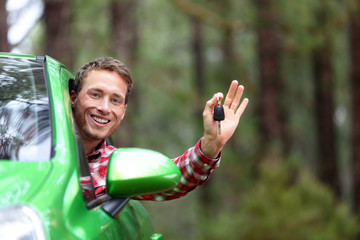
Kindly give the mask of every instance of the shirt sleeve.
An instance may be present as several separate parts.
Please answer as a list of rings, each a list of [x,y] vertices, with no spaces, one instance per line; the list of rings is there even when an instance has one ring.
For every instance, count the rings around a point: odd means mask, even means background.
[[[190,192],[203,184],[208,180],[214,169],[218,168],[220,164],[221,152],[216,159],[209,158],[202,153],[200,146],[201,141],[199,140],[194,147],[189,149],[182,155],[171,160],[179,167],[181,173],[181,177],[179,182],[177,186],[173,189],[167,192],[151,195],[146,195],[138,197],[134,197],[133,199],[140,200],[150,200],[159,201],[170,200],[178,198],[186,195]]]

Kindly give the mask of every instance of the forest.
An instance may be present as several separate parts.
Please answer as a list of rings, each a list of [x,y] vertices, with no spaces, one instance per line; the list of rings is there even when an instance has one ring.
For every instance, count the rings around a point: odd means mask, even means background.
[[[217,92],[226,92],[233,78],[245,87],[244,94],[250,101],[235,133],[223,150],[220,168],[216,169],[207,183],[181,199],[164,202],[142,202],[150,214],[156,232],[162,233],[165,239],[186,239],[311,240],[343,240],[360,239],[360,0],[300,0],[296,1],[280,0],[141,0],[24,0],[18,7],[11,5],[14,0],[0,0],[0,51],[51,56],[61,61],[74,72],[86,62],[100,56],[110,56],[120,59],[131,69],[134,85],[126,115],[114,138],[117,147],[139,147],[152,149],[163,153],[172,158],[181,154],[196,143],[203,134],[202,114],[206,101]],[[29,14],[36,15],[28,28],[16,28],[20,19]],[[18,37],[16,41],[9,38],[11,34]]]

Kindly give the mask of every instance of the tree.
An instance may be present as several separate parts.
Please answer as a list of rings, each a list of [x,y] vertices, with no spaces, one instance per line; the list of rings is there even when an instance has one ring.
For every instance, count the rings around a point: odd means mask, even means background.
[[[283,48],[282,44],[281,33],[278,29],[276,20],[278,15],[275,8],[272,0],[256,0],[255,2],[258,14],[258,25],[256,30],[257,40],[257,47],[260,69],[260,89],[261,93],[260,100],[260,112],[261,118],[260,127],[262,135],[262,143],[265,153],[277,153],[281,155],[284,153],[284,146],[286,146],[285,136],[285,122],[282,108],[279,103],[279,99],[283,89],[281,72],[281,57]]]
[[[111,44],[111,48],[113,52],[111,55],[115,53],[116,57],[125,63],[131,69],[135,68],[137,54],[136,53],[138,42],[138,33],[137,20],[134,15],[135,14],[138,2],[129,0],[123,1],[117,0],[113,0],[108,7],[111,14],[111,23],[110,21],[111,33],[110,38]],[[130,114],[133,112],[130,112],[122,123],[121,137],[115,138],[116,144],[123,147],[126,146],[133,146],[133,135],[134,129],[133,125],[134,119],[133,119],[136,114]],[[135,94],[132,94],[130,102],[134,111],[139,108],[136,107],[138,102]]]
[[[110,21],[111,29],[111,47],[118,57],[122,59],[128,66],[132,66],[135,62],[136,56],[136,51],[138,43],[138,29],[135,14],[138,2],[129,0],[122,1],[118,0],[114,0],[109,4],[109,8],[111,12],[111,23]]]
[[[10,50],[10,48],[7,36],[8,36],[8,28],[7,17],[6,2],[8,1],[4,0],[1,0],[0,3],[0,51],[5,52],[11,51]]]
[[[356,6],[351,14],[349,27],[350,37],[350,45],[351,67],[351,80],[352,112],[352,134],[351,139],[352,153],[352,157],[353,193],[353,199],[354,209],[356,213],[359,213],[360,207],[360,106],[360,71],[359,67],[360,61],[360,1],[356,0],[355,6]]]
[[[45,0],[44,14],[45,26],[45,54],[49,55],[57,59],[63,63],[72,70],[73,64],[73,59],[74,55],[72,51],[71,44],[72,40],[70,36],[70,9],[68,0]]]
[[[313,57],[313,65],[315,89],[315,95],[316,109],[315,111],[317,127],[318,147],[318,158],[319,162],[318,166],[320,179],[326,184],[333,189],[336,194],[340,195],[340,187],[337,164],[337,154],[335,140],[335,128],[333,120],[334,109],[333,82],[333,72],[329,48],[326,43],[326,45],[314,50]]]
[[[318,149],[318,161],[319,176],[320,180],[331,188],[338,197],[340,196],[340,183],[338,174],[337,159],[337,152],[335,127],[333,119],[334,111],[334,73],[332,61],[332,38],[329,31],[332,19],[329,13],[329,5],[322,1],[316,12],[317,27],[321,43],[314,48],[312,56],[313,72],[315,88],[315,116],[317,125]]]

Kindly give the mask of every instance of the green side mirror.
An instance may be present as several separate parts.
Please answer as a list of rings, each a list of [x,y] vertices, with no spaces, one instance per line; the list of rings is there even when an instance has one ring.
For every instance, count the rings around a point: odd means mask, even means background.
[[[116,198],[121,197],[131,197],[168,191],[174,188],[180,180],[181,173],[178,167],[166,156],[155,151],[137,148],[122,148],[114,151],[111,156],[108,164],[107,175],[107,189],[109,196]]]

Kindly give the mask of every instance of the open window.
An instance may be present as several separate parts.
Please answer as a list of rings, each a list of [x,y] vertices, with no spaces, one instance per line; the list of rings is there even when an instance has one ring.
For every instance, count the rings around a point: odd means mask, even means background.
[[[82,194],[88,208],[92,208],[100,204],[101,204],[110,199],[106,193],[98,195],[95,194],[95,190],[94,188],[88,161],[80,135],[76,133],[78,133],[76,122],[73,117],[73,123],[77,140],[77,150],[78,156],[77,156],[79,168],[80,176],[80,183]],[[74,89],[75,84],[74,83],[74,79],[70,78],[68,81],[69,92]]]

